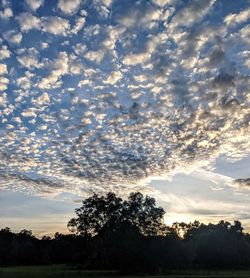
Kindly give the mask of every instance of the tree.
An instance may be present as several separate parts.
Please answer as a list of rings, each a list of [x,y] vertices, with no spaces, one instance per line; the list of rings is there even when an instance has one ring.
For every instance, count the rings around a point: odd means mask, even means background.
[[[22,237],[32,238],[35,236],[32,235],[32,231],[30,230],[23,229],[19,232],[19,236]]]
[[[95,194],[82,202],[82,207],[75,210],[77,217],[70,220],[68,224],[69,230],[78,234],[91,237],[97,234],[104,229],[109,229],[115,232],[117,228],[120,224],[128,222],[133,226],[137,227],[142,235],[149,236],[153,236],[163,234],[166,226],[163,223],[163,218],[165,211],[160,207],[156,207],[156,200],[147,196],[145,197],[140,193],[131,193],[126,201],[110,192],[104,196],[99,196]]]
[[[109,193],[105,196],[99,196],[95,193],[92,197],[88,198],[82,202],[83,206],[75,210],[77,218],[72,218],[68,223],[68,227],[71,232],[75,232],[82,235],[87,236],[93,236],[99,233],[106,223],[106,225],[113,223],[118,222],[121,214],[122,208],[122,199],[116,197],[114,193]]]
[[[123,212],[124,220],[129,222],[135,226],[138,227],[141,233],[146,236],[152,236],[161,235],[165,234],[166,227],[163,223],[163,217],[165,213],[164,209],[160,207],[156,207],[156,202],[154,198],[148,196],[144,197],[141,193],[138,192],[129,194],[128,200],[123,202],[124,209]]]

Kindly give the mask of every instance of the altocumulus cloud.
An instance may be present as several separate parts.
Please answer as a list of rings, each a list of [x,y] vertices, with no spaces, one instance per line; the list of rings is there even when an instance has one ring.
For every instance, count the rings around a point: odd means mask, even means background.
[[[250,178],[242,178],[240,179],[236,179],[235,178],[234,183],[240,187],[244,187],[249,189],[250,187]]]
[[[249,60],[250,56],[249,41],[249,9],[246,1],[227,1],[227,8],[224,1],[188,1],[170,0],[134,1],[105,0],[101,1],[75,1],[59,0],[53,9],[49,0],[39,1],[27,0],[23,2],[13,0],[1,2],[0,18],[1,24],[0,55],[1,59],[0,70],[0,186],[33,191],[39,193],[69,191],[77,193],[92,190],[134,190],[156,176],[163,177],[171,176],[175,171],[194,169],[211,165],[217,157],[224,155],[230,160],[238,160],[249,154],[250,144],[250,127]],[[235,183],[249,185],[249,179]]]

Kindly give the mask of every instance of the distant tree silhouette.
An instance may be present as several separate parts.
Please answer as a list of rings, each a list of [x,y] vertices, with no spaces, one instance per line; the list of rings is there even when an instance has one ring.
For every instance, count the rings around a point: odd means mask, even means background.
[[[14,233],[8,228],[0,229],[0,266],[21,265],[57,264],[76,264],[84,269],[95,269],[118,270],[122,273],[133,274],[160,274],[175,269],[207,269],[211,268],[220,269],[248,268],[250,264],[250,235],[243,232],[243,228],[239,220],[232,223],[222,220],[216,224],[206,224],[195,221],[191,223],[177,222],[170,226],[164,226],[163,221],[164,209],[157,207],[154,199],[137,192],[129,195],[128,199],[124,200],[113,193],[109,193],[104,196],[95,195],[83,201],[82,206],[76,210],[76,218],[70,219],[68,227],[76,233],[67,235],[57,232],[53,238],[45,236],[38,240],[31,231],[24,229],[18,233]]]
[[[114,231],[123,223],[129,223],[133,226],[137,227],[142,235],[151,236],[162,234],[166,231],[166,227],[163,223],[163,217],[165,212],[162,207],[157,207],[155,199],[148,196],[145,197],[139,192],[129,194],[128,200],[124,200],[110,192],[104,196],[99,196],[95,194],[91,197],[83,201],[81,207],[75,210],[77,217],[70,220],[68,224],[69,230],[78,234],[91,237],[94,236],[104,229],[110,229]]]

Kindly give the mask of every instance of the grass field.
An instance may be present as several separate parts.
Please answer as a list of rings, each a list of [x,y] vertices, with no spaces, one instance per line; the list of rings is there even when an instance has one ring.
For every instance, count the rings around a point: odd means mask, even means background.
[[[193,272],[189,271],[183,272],[173,272],[166,275],[158,276],[119,276],[116,272],[90,271],[85,271],[79,270],[75,268],[70,268],[66,266],[58,265],[54,266],[42,266],[20,267],[0,268],[0,277],[3,278],[60,278],[88,278],[86,277],[98,278],[121,277],[126,278],[139,277],[144,278],[149,277],[162,278],[166,277],[171,278],[218,278],[250,278],[250,271],[197,271]]]

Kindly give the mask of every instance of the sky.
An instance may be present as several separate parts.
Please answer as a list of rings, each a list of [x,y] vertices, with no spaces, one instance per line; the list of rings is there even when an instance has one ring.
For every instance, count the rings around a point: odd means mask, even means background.
[[[81,200],[94,193],[102,194],[111,191],[125,197],[129,192],[140,191],[156,198],[158,204],[166,210],[165,221],[169,224],[176,221],[192,221],[196,219],[206,222],[215,222],[221,220],[241,220],[246,229],[250,230],[250,205],[249,201],[250,177],[250,19],[250,0],[244,0],[42,0],[0,0],[0,227],[10,226],[13,230],[31,229],[38,235],[52,234],[57,231],[66,232],[67,221],[74,216],[74,209],[80,206]]]

